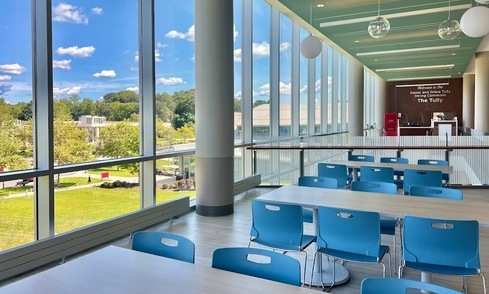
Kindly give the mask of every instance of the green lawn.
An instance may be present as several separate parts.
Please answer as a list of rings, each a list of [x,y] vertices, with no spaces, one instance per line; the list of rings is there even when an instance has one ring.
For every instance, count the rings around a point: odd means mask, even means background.
[[[60,177],[60,183],[56,185],[56,188],[65,188],[83,185],[94,184],[102,182],[99,178],[94,178],[92,175],[91,183],[88,182],[88,176],[84,177],[78,177]],[[21,193],[25,193],[27,197],[27,192],[32,192],[33,188],[31,184],[27,186],[9,187],[3,188],[5,189],[0,188],[0,198],[3,196],[9,196]],[[55,176],[55,182],[57,179]]]
[[[128,189],[123,188],[111,189],[104,189],[96,187],[63,191],[59,191],[55,193],[55,227],[56,233],[63,233],[84,226],[119,216],[138,210],[140,204],[139,191],[139,187]],[[32,241],[33,241],[33,196],[22,197],[7,199],[0,199],[0,250],[9,248]],[[186,196],[195,197],[195,191],[186,191],[180,192],[163,190],[159,189],[157,192],[157,203],[162,203]]]
[[[89,170],[89,174],[92,175],[92,178],[96,177],[94,178],[100,179],[100,173],[103,172],[109,172],[109,176],[122,177],[133,177],[138,176],[138,173],[131,170],[127,168],[122,167],[116,168],[118,167],[109,167],[107,168],[101,168],[97,169]]]

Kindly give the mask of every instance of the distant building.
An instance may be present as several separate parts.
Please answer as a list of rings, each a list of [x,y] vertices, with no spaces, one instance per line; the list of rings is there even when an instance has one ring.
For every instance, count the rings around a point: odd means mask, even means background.
[[[108,125],[106,117],[99,116],[83,115],[84,116],[80,116],[78,122],[78,126],[87,130],[89,134],[89,141],[93,143],[97,142],[98,139],[100,135],[100,129]]]

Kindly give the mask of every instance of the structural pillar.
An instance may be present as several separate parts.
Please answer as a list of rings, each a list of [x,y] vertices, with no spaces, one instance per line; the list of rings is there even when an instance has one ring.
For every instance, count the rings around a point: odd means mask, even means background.
[[[234,154],[234,135],[233,130],[234,120],[233,105],[234,89],[233,52],[234,48],[233,39],[233,1],[225,0],[196,0],[195,7],[196,87],[196,167],[197,213],[206,216],[220,216],[232,214],[234,198],[233,192],[234,184],[233,166]]]
[[[349,131],[350,135],[355,136],[363,136],[363,131],[364,115],[363,111],[364,103],[364,69],[363,65],[356,60],[350,60],[349,65],[348,76],[348,80],[350,85],[349,110],[348,108],[349,124]]]
[[[469,130],[474,128],[474,113],[475,91],[475,74],[468,73],[463,75],[463,126],[465,130]]]
[[[384,117],[385,117],[387,101],[387,84],[385,80],[379,77],[376,77],[377,85],[376,107],[376,117],[375,121],[377,132],[378,130],[378,135],[382,136],[384,134],[385,122]]]
[[[480,134],[489,134],[489,65],[489,52],[480,52],[475,54],[475,93],[474,116],[474,129]]]

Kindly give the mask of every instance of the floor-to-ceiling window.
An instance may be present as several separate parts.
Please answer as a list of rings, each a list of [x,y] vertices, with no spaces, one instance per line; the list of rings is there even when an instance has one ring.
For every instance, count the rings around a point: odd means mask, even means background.
[[[270,135],[270,48],[271,6],[264,0],[253,0],[253,41],[252,45],[253,59],[253,136],[253,140],[258,141],[268,139]]]
[[[280,19],[280,43],[279,47],[280,53],[280,70],[279,93],[280,97],[279,124],[279,135],[285,137],[291,136],[292,130],[292,119],[291,96],[292,63],[292,36],[293,24],[288,16],[281,14]]]
[[[299,65],[300,70],[299,74],[300,78],[300,85],[299,90],[300,88],[299,101],[300,108],[299,115],[299,135],[308,135],[308,59],[301,54],[300,57],[300,67]],[[309,33],[305,29],[301,29],[300,34],[300,38],[301,44],[304,39],[308,37]]]
[[[322,105],[321,96],[321,88],[322,66],[322,57],[320,54],[315,60],[315,114],[315,118],[314,129],[316,134],[321,133],[321,115],[322,117],[321,108],[321,103]]]

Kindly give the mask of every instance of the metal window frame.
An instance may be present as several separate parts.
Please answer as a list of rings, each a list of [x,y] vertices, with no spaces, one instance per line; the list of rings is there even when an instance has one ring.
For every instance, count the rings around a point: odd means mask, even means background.
[[[292,137],[298,137],[300,133],[300,32],[301,26],[295,21],[293,22],[292,45],[292,65],[291,88],[291,98],[292,120]]]
[[[323,46],[321,58],[321,133],[328,133],[328,91],[329,91],[328,86],[328,59],[329,51],[327,46],[323,42]]]

